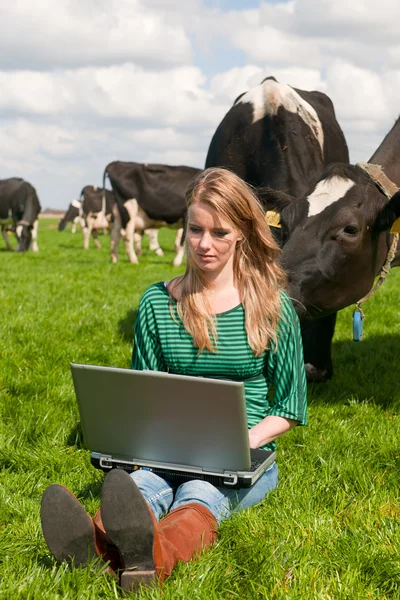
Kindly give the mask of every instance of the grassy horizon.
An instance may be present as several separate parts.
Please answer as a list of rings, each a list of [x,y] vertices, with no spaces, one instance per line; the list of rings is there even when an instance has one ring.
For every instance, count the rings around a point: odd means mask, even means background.
[[[400,598],[400,442],[400,391],[397,360],[400,347],[400,268],[363,308],[366,316],[363,342],[352,342],[352,307],[340,312],[333,345],[334,377],[326,384],[309,384],[309,427],[294,429],[279,442],[278,457],[280,484],[262,503],[222,524],[216,545],[195,562],[180,564],[161,588],[141,589],[136,598],[193,599],[249,598],[351,600]],[[45,219],[40,221],[38,241],[40,253],[7,253],[0,242],[1,367],[0,374],[0,599],[89,599],[122,597],[117,583],[109,576],[99,576],[100,564],[73,570],[55,563],[42,538],[39,516],[41,494],[50,483],[60,483],[72,490],[92,515],[97,511],[103,474],[90,466],[90,452],[83,447],[69,364],[75,362],[128,367],[132,350],[133,324],[140,296],[150,283],[170,279],[183,271],[172,267],[174,232],[161,229],[160,240],[166,256],[159,258],[149,251],[146,240],[140,266],[130,265],[121,244],[119,264],[112,265],[109,260],[109,237],[99,236],[103,249],[84,251],[81,233],[57,232],[57,220]]]

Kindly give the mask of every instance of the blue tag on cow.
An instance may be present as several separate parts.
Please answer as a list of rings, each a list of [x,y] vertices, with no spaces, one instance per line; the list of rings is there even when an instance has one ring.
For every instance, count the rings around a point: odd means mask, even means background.
[[[357,342],[361,341],[363,336],[363,332],[364,318],[360,311],[356,310],[355,310],[353,314],[353,341],[357,341]]]

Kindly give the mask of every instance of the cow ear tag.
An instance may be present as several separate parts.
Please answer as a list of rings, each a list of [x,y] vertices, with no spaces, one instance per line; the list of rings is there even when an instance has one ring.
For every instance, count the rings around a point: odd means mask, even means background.
[[[355,309],[353,315],[353,341],[357,342],[361,341],[363,336],[364,316],[359,309]]]
[[[281,228],[280,219],[280,214],[277,212],[273,210],[268,210],[265,215],[265,218],[267,222],[270,227],[272,226],[277,228]]]
[[[390,232],[391,234],[400,233],[400,218],[399,218],[395,220],[391,228]]]

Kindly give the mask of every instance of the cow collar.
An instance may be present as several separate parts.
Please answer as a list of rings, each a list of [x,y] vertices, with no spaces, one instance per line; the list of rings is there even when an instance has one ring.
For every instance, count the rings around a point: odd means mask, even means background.
[[[390,270],[391,264],[395,256],[398,243],[400,237],[399,232],[400,219],[397,219],[392,226],[390,233],[394,235],[384,264],[381,269],[378,279],[370,291],[361,299],[357,302],[354,313],[358,312],[361,313],[361,318],[365,317],[360,305],[369,299],[385,281]],[[390,199],[399,189],[384,173],[381,166],[379,165],[368,163],[356,163],[356,165],[364,171],[372,180],[379,189]]]
[[[384,173],[381,166],[376,164],[366,163],[355,163],[360,168],[372,179],[375,184],[387,197],[389,199],[399,190],[398,186],[393,183]]]

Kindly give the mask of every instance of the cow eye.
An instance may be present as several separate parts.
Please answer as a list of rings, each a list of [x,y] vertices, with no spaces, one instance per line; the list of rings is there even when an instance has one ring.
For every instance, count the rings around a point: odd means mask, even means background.
[[[349,235],[354,235],[360,232],[357,226],[353,225],[349,225],[344,228],[344,233],[348,234]]]

